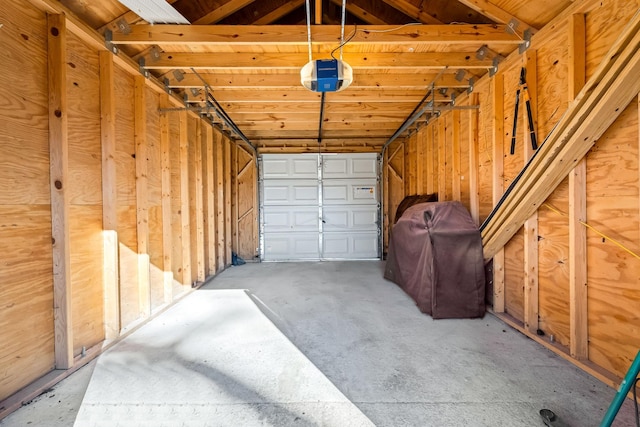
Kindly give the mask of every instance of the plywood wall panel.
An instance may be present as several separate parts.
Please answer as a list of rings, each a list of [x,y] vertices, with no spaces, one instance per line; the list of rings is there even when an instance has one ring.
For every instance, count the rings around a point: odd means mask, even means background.
[[[146,100],[146,119],[147,159],[147,192],[148,200],[149,240],[148,244],[150,268],[150,299],[152,312],[165,303],[163,276],[163,245],[164,241],[163,230],[162,203],[162,166],[161,161],[162,155],[160,137],[160,115],[159,111],[160,101],[158,94],[147,87],[145,96]]]
[[[4,398],[53,369],[54,363],[53,300],[51,236],[51,213],[48,205],[20,205],[12,206],[0,205],[0,239],[3,243],[0,247],[0,278],[2,282],[0,289],[0,299],[2,306],[0,317],[0,364],[3,374],[0,378],[0,400]]]
[[[587,41],[586,50],[586,76],[587,80],[592,76],[595,70],[602,61],[614,40],[622,33],[625,27],[624,23],[628,22],[640,6],[640,0],[610,0],[606,2],[602,2],[593,10],[586,14],[586,37]]]
[[[470,208],[470,182],[469,159],[470,142],[469,127],[470,126],[469,119],[469,114],[465,111],[460,111],[460,126],[459,130],[460,150],[460,174],[459,178],[460,182],[460,200],[469,211]]]
[[[15,7],[4,7],[0,9],[0,20],[4,25],[0,34],[0,115],[0,189],[0,204],[45,204],[50,203],[48,127],[47,57],[46,52],[47,43],[46,17],[44,13],[36,10],[26,1],[18,0]],[[16,90],[16,81],[20,81],[20,90]]]
[[[540,145],[563,115],[568,106],[568,52],[567,48],[568,42],[568,25],[558,25],[558,31],[553,43],[541,45],[537,50],[537,95],[538,99],[537,106],[537,113],[538,119],[536,125],[537,138]]]
[[[508,243],[504,248],[505,256],[504,254],[505,288],[505,311],[519,321],[524,321],[524,238],[523,231],[521,228]]]
[[[119,274],[120,292],[120,312],[122,327],[125,328],[140,317],[138,279],[137,238],[136,197],[134,125],[134,78],[119,67],[115,67],[114,81],[116,100],[116,120],[115,124],[116,144],[117,206],[120,270]]]
[[[103,272],[102,205],[87,206],[83,205],[71,205],[70,210],[70,224],[72,303],[73,339],[74,355],[79,355],[83,347],[88,348],[101,342],[104,338],[104,314],[103,303],[104,297],[102,285]]]
[[[493,174],[492,167],[493,163],[492,142],[492,105],[491,101],[493,96],[490,91],[491,85],[485,84],[480,84],[474,90],[478,95],[481,108],[478,115],[478,188],[479,194],[478,198],[479,206],[479,219],[481,223],[489,214],[493,208],[492,187],[492,178]]]
[[[99,60],[97,52],[93,51],[74,35],[70,35],[67,40],[67,81],[69,156],[70,226],[71,299],[73,330],[73,347],[74,355],[80,354],[83,347],[88,348],[104,340],[103,246],[102,231],[103,220],[102,203],[102,157],[101,138]]]
[[[555,341],[568,347],[570,338],[569,297],[569,278],[570,270],[568,214],[568,182],[566,178],[545,202],[566,215],[561,215],[545,206],[538,210],[539,224],[538,228],[539,234],[539,263],[539,305],[540,327],[548,336],[553,335]]]
[[[197,200],[202,194],[198,195],[198,175],[197,166],[198,162],[196,158],[200,150],[197,150],[197,143],[201,139],[198,121],[194,116],[189,116],[187,121],[188,129],[188,142],[189,140],[188,155],[189,203],[189,211],[190,233],[188,241],[190,246],[191,260],[191,267],[190,282],[198,281],[198,271],[203,268],[202,264],[204,261],[204,247],[200,248],[198,244],[198,207]]]
[[[589,359],[620,376],[624,374],[640,345],[640,316],[637,311],[640,306],[640,261],[618,247],[609,240],[587,229],[588,247],[587,259],[588,283]],[[596,144],[587,156],[587,222],[609,238],[614,239],[636,253],[640,253],[639,235],[640,231],[638,193],[638,104],[633,102]]]
[[[169,123],[169,136],[171,176],[171,210],[172,214],[171,218],[172,234],[172,252],[171,256],[174,281],[173,284],[173,292],[175,296],[182,292],[182,275],[183,255],[182,246],[183,242],[182,229],[181,207],[182,203],[181,198],[181,177],[180,154],[180,121],[177,113],[168,113]]]

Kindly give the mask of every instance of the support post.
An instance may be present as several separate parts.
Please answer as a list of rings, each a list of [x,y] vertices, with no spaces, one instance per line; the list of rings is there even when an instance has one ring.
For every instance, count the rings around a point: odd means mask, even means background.
[[[479,216],[479,196],[478,173],[479,151],[478,144],[478,127],[479,113],[477,109],[469,110],[469,180],[470,202],[470,213],[476,225],[480,225]],[[471,105],[478,105],[479,101],[478,93],[472,93],[470,97]]]
[[[162,238],[163,238],[162,248],[163,254],[163,300],[166,305],[173,301],[173,286],[172,253],[172,217],[171,194],[172,190],[171,181],[170,129],[169,118],[169,113],[163,111],[160,116],[161,181]],[[166,109],[170,107],[170,102],[167,94],[160,95],[160,105],[161,109]]]
[[[67,39],[66,18],[62,15],[51,15],[47,16],[48,30],[48,63],[50,174],[52,237],[53,260],[54,338],[55,368],[60,369],[70,369],[73,365],[73,328],[71,314],[71,276],[70,265],[69,194],[67,187],[69,178],[68,167],[69,158],[68,135],[68,120],[66,74],[67,51],[66,46]]]
[[[504,77],[500,72],[493,77],[491,82],[493,98],[493,133],[492,144],[493,162],[492,193],[494,207],[499,202],[504,190],[504,123]],[[504,248],[500,248],[493,257],[493,301],[493,308],[495,313],[501,313],[505,311],[505,289]]]

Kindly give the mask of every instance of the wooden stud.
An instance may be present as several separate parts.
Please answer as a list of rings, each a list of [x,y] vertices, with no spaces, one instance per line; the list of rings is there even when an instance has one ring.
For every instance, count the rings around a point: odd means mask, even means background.
[[[69,179],[68,168],[69,161],[66,71],[67,53],[66,44],[67,40],[66,21],[64,15],[48,15],[48,72],[49,94],[49,134],[50,156],[51,208],[53,261],[54,322],[54,334],[55,368],[60,369],[70,369],[73,365],[73,326],[71,316],[71,291],[69,215],[69,193],[66,187]]]
[[[452,113],[453,125],[452,134],[452,142],[451,146],[452,150],[452,200],[461,201],[461,168],[460,159],[461,155],[460,150],[460,110],[454,110]]]
[[[438,149],[437,158],[438,193],[438,201],[444,201],[448,200],[448,196],[446,192],[446,128],[445,117],[441,115],[437,120],[438,127],[437,144]]]
[[[202,127],[205,123],[198,118],[196,132],[196,140],[190,142],[195,145],[195,157],[193,166],[195,174],[195,207],[196,249],[196,273],[197,281],[204,282],[205,278],[205,250],[204,227],[204,208],[203,201],[204,197],[203,193],[204,189],[203,178],[203,165],[202,136],[203,134]]]
[[[536,332],[539,327],[539,308],[538,237],[538,215],[536,211],[524,222],[524,267],[525,271],[524,278],[525,282],[524,289],[524,327],[531,332]],[[537,51],[533,49],[529,49],[526,53],[526,76],[534,126],[537,130]],[[526,129],[524,133],[524,162],[526,163],[534,153],[531,143],[531,137],[528,127],[527,120],[521,120]]]
[[[162,225],[163,241],[162,245],[163,257],[163,279],[164,303],[169,305],[173,300],[172,242],[172,222],[171,191],[171,167],[170,144],[170,126],[168,113],[165,112],[160,114],[160,136],[161,158],[161,185]],[[169,108],[170,102],[167,94],[160,95],[160,108],[163,109]]]
[[[493,77],[491,82],[493,117],[492,156],[492,193],[494,206],[499,202],[504,190],[504,120],[504,77],[500,72]],[[505,308],[505,268],[504,247],[497,250],[493,258],[493,310],[498,313],[504,312]]]
[[[188,119],[187,110],[178,112],[180,132],[179,134],[180,154],[179,162],[180,166],[180,215],[182,239],[182,272],[180,280],[183,285],[191,285],[191,247],[190,243],[191,233],[191,228],[189,214],[189,150],[188,127]]]
[[[470,203],[470,213],[476,225],[480,225],[479,214],[479,187],[478,178],[479,150],[479,136],[478,138],[479,129],[478,125],[479,119],[479,110],[469,110],[469,181]],[[477,93],[472,93],[470,99],[472,105],[479,105],[479,97]]]
[[[588,360],[588,350],[587,275],[587,237],[586,228],[581,224],[587,220],[586,201],[586,159],[582,158],[569,175],[569,257],[570,273],[569,277],[570,331],[570,355],[579,360]],[[586,23],[584,14],[571,15],[569,22],[569,85],[568,92],[569,102],[573,101],[585,84],[586,78]]]
[[[114,69],[112,54],[107,51],[102,51],[99,56],[100,66],[100,97],[101,119],[102,179],[103,236],[103,248],[104,252],[103,261],[104,317],[105,340],[112,340],[118,337],[121,329],[120,320],[119,275],[117,201],[116,145],[115,126],[115,114]]]
[[[205,213],[204,217],[205,231],[205,248],[207,265],[206,272],[206,276],[212,276],[216,274],[216,249],[217,245],[216,230],[215,199],[215,180],[213,128],[207,124],[203,130],[203,145],[204,165],[203,169],[204,179],[204,192],[205,198],[204,203]]]
[[[321,0],[315,0],[315,6],[314,23],[317,25],[322,25],[322,17],[323,1]]]
[[[224,156],[223,160],[224,164],[224,174],[223,178],[224,186],[224,216],[225,226],[224,230],[225,262],[225,266],[231,265],[232,259],[232,219],[231,196],[232,190],[231,183],[232,169],[231,164],[232,152],[231,154],[232,144],[228,138],[223,139]]]
[[[238,158],[238,153],[239,149],[236,144],[230,144],[231,156],[231,176],[230,174],[231,182],[231,223],[232,249],[236,254],[240,255],[240,240],[238,222],[239,221],[238,202],[239,193],[238,189],[239,185],[239,179],[238,175],[239,171]]]
[[[434,164],[436,164],[434,157],[436,155],[436,151],[434,149],[434,128],[435,124],[431,123],[433,124],[428,125],[424,133],[425,137],[425,141],[423,143],[425,146],[425,153],[426,185],[425,189],[427,194],[431,194],[435,192],[434,173]]]
[[[225,231],[224,210],[224,155],[223,136],[219,131],[215,131],[214,138],[215,169],[216,173],[215,180],[216,226],[217,236],[216,240],[217,244],[217,271],[222,271],[225,267],[225,256],[226,250],[224,246],[225,239],[224,235]]]
[[[136,181],[136,209],[138,256],[138,289],[140,316],[144,318],[149,317],[151,309],[150,280],[149,237],[148,196],[148,166],[146,120],[147,122],[146,107],[145,78],[140,75],[134,77],[134,130]]]

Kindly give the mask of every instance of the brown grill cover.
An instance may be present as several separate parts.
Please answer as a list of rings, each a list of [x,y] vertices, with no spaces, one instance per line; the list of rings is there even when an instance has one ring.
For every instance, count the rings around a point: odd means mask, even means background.
[[[485,283],[483,253],[480,232],[466,209],[459,201],[449,202],[419,203],[407,209],[397,223],[393,226],[384,277],[398,284],[407,294],[413,298],[421,311],[430,315],[434,318],[469,318],[482,317],[485,312]]]

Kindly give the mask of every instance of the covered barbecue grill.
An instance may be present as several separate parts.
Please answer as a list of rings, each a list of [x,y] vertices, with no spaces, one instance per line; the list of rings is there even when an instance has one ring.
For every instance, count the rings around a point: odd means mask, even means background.
[[[389,247],[384,277],[398,284],[407,294],[413,298],[421,311],[430,315],[434,318],[469,318],[482,317],[485,312],[485,283],[483,253],[480,232],[465,207],[457,201],[420,203],[408,208],[393,227]]]

